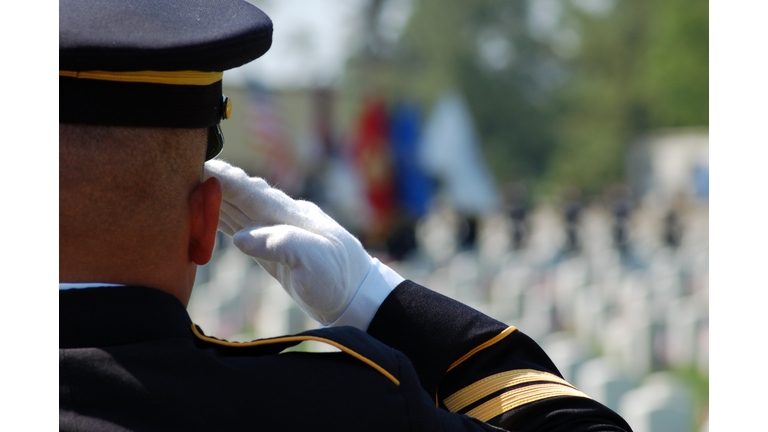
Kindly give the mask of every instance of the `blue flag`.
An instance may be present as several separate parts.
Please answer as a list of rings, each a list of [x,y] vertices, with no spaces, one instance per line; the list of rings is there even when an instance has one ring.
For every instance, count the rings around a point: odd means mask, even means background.
[[[433,191],[433,185],[431,180],[420,167],[418,163],[417,151],[420,135],[420,114],[418,109],[413,103],[399,102],[394,107],[390,120],[390,139],[396,179],[396,192],[400,206],[405,214],[417,219],[427,213]]]

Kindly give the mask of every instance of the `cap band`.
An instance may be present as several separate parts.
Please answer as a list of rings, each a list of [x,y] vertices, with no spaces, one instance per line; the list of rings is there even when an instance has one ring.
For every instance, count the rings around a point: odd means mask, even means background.
[[[142,82],[109,81],[93,79],[81,79],[64,76],[59,76],[59,121],[63,123],[75,123],[137,127],[207,128],[219,124],[225,107],[222,101],[222,82],[218,81],[208,85],[172,85]]]
[[[222,80],[223,72],[174,71],[169,72],[159,71],[144,71],[122,72],[100,71],[61,71],[60,69],[59,74],[61,76],[84,79],[92,79],[106,81],[129,82],[138,82],[162,84],[175,85],[209,85]]]

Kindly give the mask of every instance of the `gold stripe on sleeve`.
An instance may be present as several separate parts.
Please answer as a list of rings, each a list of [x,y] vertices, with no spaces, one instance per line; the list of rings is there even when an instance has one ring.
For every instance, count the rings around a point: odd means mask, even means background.
[[[59,71],[60,76],[84,79],[100,80],[105,81],[129,82],[150,83],[178,85],[209,85],[222,80],[223,72],[176,71],[142,71],[122,72],[100,71]]]
[[[202,340],[212,343],[224,346],[239,347],[246,347],[264,345],[276,343],[300,341],[316,341],[325,343],[333,346],[367,364],[372,367],[385,376],[394,383],[399,386],[400,384],[399,380],[383,368],[371,360],[349,348],[329,339],[312,336],[292,336],[269,339],[265,339],[242,343],[225,341],[209,337],[204,335],[199,332],[195,324],[191,324],[192,330],[195,335]]]
[[[521,369],[504,372],[487,377],[472,384],[446,398],[443,402],[451,412],[456,412],[484,397],[502,389],[525,383],[541,381],[553,382],[567,386],[572,387],[568,382],[553,374],[531,369]]]
[[[456,361],[449,367],[446,373],[454,368],[466,360],[473,355],[482,350],[498,342],[516,330],[518,329],[513,326],[509,326],[509,327],[493,338],[480,345],[476,347]]]
[[[512,390],[504,393],[482,404],[466,413],[466,415],[473,417],[485,422],[503,413],[520,406],[540,400],[560,396],[572,396],[589,398],[587,395],[571,387],[559,384],[551,383],[545,384],[536,384]]]

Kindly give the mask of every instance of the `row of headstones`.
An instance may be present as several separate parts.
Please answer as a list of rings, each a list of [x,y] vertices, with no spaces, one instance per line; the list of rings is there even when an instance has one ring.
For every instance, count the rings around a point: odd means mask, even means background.
[[[706,284],[687,292],[678,281],[679,268],[660,260],[647,272],[655,277],[656,283],[649,285],[643,275],[638,272],[623,277],[618,266],[607,270],[601,284],[588,284],[586,263],[575,260],[559,263],[554,277],[548,280],[534,270],[534,266],[523,260],[511,260],[496,274],[484,293],[482,256],[467,252],[457,255],[445,266],[430,272],[428,265],[413,263],[398,270],[428,287],[472,306],[500,320],[517,326],[536,339],[563,328],[571,329],[582,343],[615,356],[621,361],[621,366],[634,374],[641,375],[662,367],[686,367],[695,363],[705,375],[708,371],[708,304]]]
[[[652,343],[658,346],[663,335],[668,333],[668,349],[655,349],[668,353],[674,363],[685,363],[696,349],[690,342],[697,340],[691,334],[706,333],[706,297],[698,296],[680,297],[680,286],[671,275],[674,271],[667,269],[667,274],[657,279],[650,292],[642,290],[642,277],[629,276],[622,281],[620,275],[611,269],[604,272],[603,283],[588,285],[588,270],[584,260],[573,259],[558,264],[548,287],[535,280],[538,276],[529,263],[512,260],[502,267],[491,284],[481,284],[483,262],[477,254],[464,253],[455,256],[448,265],[430,273],[428,268],[422,269],[421,276],[426,286],[477,307],[502,320],[520,322],[533,334],[545,334],[562,327],[573,328],[577,336],[585,340],[604,340],[608,330],[617,326],[622,331],[628,324],[634,327],[639,340],[648,339],[646,333],[651,332]],[[208,278],[215,289],[207,290],[205,284],[195,289],[195,296],[206,300],[193,303],[195,310],[203,310],[198,315],[215,316],[207,321],[216,322],[231,308],[253,309],[252,301],[260,295],[259,288],[275,284],[269,277],[257,283],[253,282],[254,262],[241,254],[234,248],[227,248],[220,255]],[[261,303],[277,303],[268,310],[296,314],[286,304],[287,297],[281,293],[265,297]],[[266,322],[281,322],[286,320],[259,319],[261,328],[276,327]],[[658,313],[666,309],[669,313]],[[215,325],[226,327],[226,323]],[[294,316],[290,322],[298,320]]]
[[[547,265],[552,249],[541,254],[534,248],[518,252],[505,263],[503,259],[488,285],[487,265],[482,258],[493,258],[493,254],[460,253],[444,260],[445,264],[433,270],[428,263],[407,263],[401,270],[404,274],[431,288],[523,329],[537,340],[549,340],[545,348],[567,379],[587,393],[623,415],[636,431],[690,431],[695,423],[702,423],[701,431],[707,430],[707,422],[697,422],[694,417],[692,391],[666,373],[648,374],[662,362],[663,366],[684,368],[695,362],[705,375],[708,367],[708,305],[707,286],[708,264],[706,255],[696,254],[697,248],[660,251],[639,247],[636,258],[647,263],[647,268],[628,275],[621,266],[621,258],[616,251],[598,247],[597,236],[587,236],[581,260],[560,262],[550,274],[537,270]],[[551,332],[568,326],[575,330],[577,338],[558,340]],[[605,352],[606,357],[587,359],[576,346],[585,346]]]
[[[583,262],[573,260],[560,263],[550,275],[532,270],[532,266],[522,263],[503,266],[483,291],[482,263],[478,263],[477,255],[465,253],[456,256],[450,264],[430,273],[422,270],[420,282],[432,289],[471,305],[502,321],[524,328],[534,338],[562,329],[572,330],[581,341],[626,359],[626,367],[642,373],[661,366],[677,367],[695,363],[706,373],[708,366],[708,297],[706,283],[693,290],[684,288],[674,268],[637,271],[623,275],[618,267],[606,269],[599,283],[591,283]],[[706,282],[706,273],[698,277]]]
[[[453,268],[471,256],[475,269],[472,273],[481,275],[502,271],[507,267],[523,266],[535,270],[556,265],[559,273],[563,273],[572,278],[600,281],[608,270],[618,271],[625,263],[620,252],[607,245],[582,251],[573,257],[557,252],[556,249],[509,251],[498,250],[494,253],[479,251],[472,251],[452,253],[437,260],[428,252],[418,254],[410,262],[398,263],[422,273],[445,267]],[[655,279],[670,277],[689,278],[691,272],[696,274],[708,271],[707,246],[705,242],[701,247],[674,250],[666,248],[648,250],[634,258],[635,267],[648,273]],[[440,251],[446,251],[445,245],[440,244]],[[475,280],[466,285],[476,286]]]
[[[491,300],[488,296],[489,280],[504,264],[522,265],[532,269],[540,268],[551,256],[555,249],[553,239],[546,238],[540,241],[542,247],[505,254],[461,253],[448,255],[445,259],[446,272],[442,267],[437,272],[448,273],[430,279],[438,279],[438,284],[447,277],[447,283],[442,284],[437,290],[444,291],[470,303],[476,303]],[[225,236],[221,236],[223,246],[220,252],[214,258],[213,269],[200,269],[204,272],[218,273],[224,279],[217,286],[217,290],[225,290],[224,297],[235,288],[229,279],[235,278],[238,270],[233,268],[239,266],[246,271],[248,266],[239,264],[234,266],[228,261],[242,261],[246,257],[236,256],[238,252],[231,247],[231,240]],[[570,265],[570,276],[576,276],[575,280],[584,279],[586,274],[592,275],[606,273],[607,269],[615,267],[618,261],[617,252],[608,248],[592,248],[585,250],[586,264]],[[540,218],[542,226],[557,225],[553,215],[543,212]],[[430,275],[434,269],[434,262],[425,264],[417,277]],[[445,251],[449,249],[440,241],[433,240],[429,242],[438,244],[438,250]],[[488,237],[497,240],[505,236],[495,234]],[[568,288],[579,283],[556,284]],[[499,227],[489,231],[500,232],[503,224],[495,224]],[[556,232],[551,229],[540,229],[541,233]],[[434,234],[430,236],[439,239],[446,236],[447,231],[442,236]],[[568,267],[566,262],[560,264],[560,268]],[[595,234],[587,237],[591,239],[599,237]],[[605,224],[594,224],[596,229]],[[549,219],[553,219],[549,224],[543,223]],[[439,233],[440,229],[433,229],[434,232]],[[226,272],[217,268],[227,268]],[[245,272],[240,271],[240,278]],[[438,227],[442,224],[434,223]],[[569,269],[562,271],[567,273]]]
[[[503,322],[514,325],[536,340],[563,329],[572,331],[578,341],[583,345],[615,357],[620,367],[635,376],[641,376],[657,369],[697,367],[701,374],[708,374],[709,345],[708,340],[709,323],[706,290],[689,295],[667,297],[663,302],[651,303],[652,296],[633,296],[635,282],[624,283],[627,292],[617,297],[623,300],[617,303],[608,302],[597,286],[588,286],[576,291],[571,297],[553,296],[540,281],[536,285],[530,270],[523,266],[506,269],[497,276],[489,290],[491,301],[483,301],[472,281],[476,279],[477,268],[472,265],[472,260],[465,257],[424,277],[423,285],[470,305]]]
[[[600,301],[591,301],[590,296],[579,296],[573,306],[582,338],[559,338],[549,333],[557,329],[557,310],[570,302],[555,303],[537,283],[536,275],[529,265],[511,265],[500,271],[489,291],[491,302],[482,302],[482,293],[476,289],[482,277],[482,265],[472,253],[465,253],[456,256],[448,265],[430,273],[427,268],[408,267],[404,272],[420,276],[424,285],[471,305],[501,320],[515,325],[537,340],[544,340],[545,350],[558,366],[566,379],[575,383],[584,392],[622,414],[636,431],[688,431],[695,422],[690,391],[667,374],[653,374],[642,380],[654,367],[654,347],[662,339],[654,337],[654,327],[648,324],[648,305],[630,308],[627,319],[604,323],[606,309]],[[704,360],[702,369],[706,370],[707,343],[695,343],[697,337],[706,342],[706,332],[701,333],[695,300],[687,296],[674,299],[668,307],[669,332],[667,338],[669,366],[687,366],[695,358]],[[590,360],[578,346],[590,346],[603,340],[601,348],[608,356]],[[586,278],[576,279],[577,283],[586,284]],[[584,291],[595,296],[600,293]]]
[[[565,379],[573,384],[587,395],[617,412],[628,422],[635,432],[656,432],[689,431],[698,426],[706,428],[706,422],[699,421],[693,390],[667,372],[658,372],[642,377],[626,373],[612,357],[589,358],[580,347],[577,341],[561,333],[557,333],[548,336],[541,344]]]
[[[629,276],[622,281],[617,272],[607,271],[602,284],[586,285],[589,280],[586,261],[572,260],[559,263],[548,283],[526,262],[512,259],[505,263],[490,282],[483,283],[484,264],[478,254],[464,253],[455,256],[448,265],[433,271],[425,266],[418,272],[403,272],[406,277],[411,273],[426,286],[476,307],[505,322],[516,323],[535,337],[563,328],[570,328],[584,342],[606,341],[608,351],[617,351],[644,368],[654,365],[654,357],[661,353],[674,365],[689,363],[697,352],[706,352],[708,321],[705,290],[681,298],[679,286],[669,274],[652,285],[652,296],[642,289],[642,278]],[[220,335],[233,332],[242,327],[256,327],[259,334],[280,334],[279,329],[289,330],[306,327],[301,316],[273,279],[235,248],[224,248],[209,271],[209,284],[202,283],[194,291],[191,308],[195,315]],[[251,323],[238,322],[238,314]],[[620,289],[606,288],[618,285]]]
[[[512,322],[542,344],[565,378],[592,397],[620,413],[636,431],[665,431],[690,430],[693,421],[691,392],[667,374],[653,374],[638,380],[653,368],[654,327],[640,318],[648,313],[648,305],[637,307],[628,315],[636,320],[606,322],[600,312],[601,306],[588,295],[577,296],[573,309],[577,332],[574,338],[550,333],[557,328],[555,316],[559,306],[534,286],[531,268],[520,265],[509,265],[496,276],[508,286],[520,289],[502,289],[492,284],[488,294],[496,297],[492,303],[483,302],[480,293],[466,289],[477,283],[480,276],[477,260],[472,254],[465,254],[451,261],[451,265],[430,273],[423,268],[422,276],[426,275],[426,285],[485,310],[488,314],[507,314]],[[293,333],[316,326],[290,299],[275,280],[248,258],[231,249],[222,252],[207,279],[197,287],[189,309],[193,319],[209,332],[235,341]],[[668,356],[676,365],[685,366],[695,356],[694,350],[706,351],[704,343],[695,344],[696,338],[706,341],[706,333],[701,334],[695,304],[690,296],[675,299],[668,308],[667,348]],[[604,340],[602,348],[607,357],[588,359],[582,346],[590,347],[598,340]],[[232,322],[232,317],[245,317],[249,322]],[[243,327],[254,329],[247,334],[236,334]]]
[[[584,214],[583,221],[579,224],[578,245],[577,250],[587,253],[607,249],[624,254],[628,251],[638,259],[642,260],[660,248],[668,249],[672,251],[695,252],[707,247],[708,231],[706,224],[691,223],[677,247],[664,247],[665,243],[661,238],[663,223],[662,219],[648,212],[638,215],[637,226],[629,228],[629,237],[625,247],[619,247],[614,243],[612,219],[608,213],[592,208]],[[448,208],[436,208],[418,223],[416,231],[419,250],[440,266],[461,250],[456,235],[457,215]],[[530,231],[526,247],[516,251],[546,259],[565,250],[572,250],[565,222],[560,214],[554,208],[543,206],[531,213],[526,230]],[[479,253],[489,256],[499,256],[513,250],[513,222],[503,213],[493,213],[482,216],[476,246]]]

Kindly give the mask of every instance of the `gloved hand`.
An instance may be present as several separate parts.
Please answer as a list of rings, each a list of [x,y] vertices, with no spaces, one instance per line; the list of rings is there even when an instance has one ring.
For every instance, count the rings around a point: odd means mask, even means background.
[[[279,190],[270,187],[263,179],[250,177],[240,169],[217,159],[205,163],[205,179],[214,176],[222,183],[223,195],[218,229],[233,237],[234,244],[244,253],[252,257],[277,280],[300,307],[323,325],[353,325],[365,331],[377,309],[389,293],[403,278],[367,253],[358,240],[311,202],[294,200]]]

